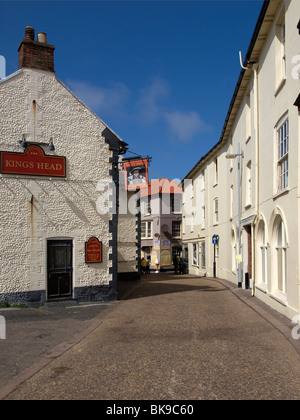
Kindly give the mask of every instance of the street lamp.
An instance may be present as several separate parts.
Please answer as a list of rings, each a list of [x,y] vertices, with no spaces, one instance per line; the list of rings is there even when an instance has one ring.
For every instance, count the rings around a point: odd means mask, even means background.
[[[238,146],[237,153],[235,154],[227,154],[226,157],[228,159],[236,159],[238,156],[238,214],[239,236],[239,249],[238,268],[238,288],[242,288],[241,264],[241,254],[242,250],[241,239],[241,158],[244,158],[244,153],[240,151],[240,143],[238,143],[237,148]]]

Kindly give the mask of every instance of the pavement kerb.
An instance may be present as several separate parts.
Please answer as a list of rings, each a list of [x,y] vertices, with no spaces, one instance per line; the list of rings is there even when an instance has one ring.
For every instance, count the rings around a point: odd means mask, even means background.
[[[29,379],[54,360],[62,355],[73,347],[81,342],[85,338],[89,335],[102,324],[105,317],[113,310],[115,305],[123,302],[121,301],[115,301],[103,312],[92,320],[90,325],[86,328],[78,332],[70,338],[54,347],[43,357],[37,362],[31,366],[9,381],[4,387],[0,388],[0,400],[5,399],[8,395],[14,391],[22,384]]]

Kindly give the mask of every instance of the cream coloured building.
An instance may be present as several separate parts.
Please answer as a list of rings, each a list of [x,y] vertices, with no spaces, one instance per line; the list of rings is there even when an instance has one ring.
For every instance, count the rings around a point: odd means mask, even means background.
[[[290,318],[299,313],[300,305],[299,258],[300,248],[300,149],[299,145],[300,125],[299,117],[300,113],[300,39],[299,32],[300,4],[298,0],[273,0],[264,2],[248,51],[245,57],[219,142],[205,155],[183,180],[183,243],[189,258],[189,272],[198,275],[216,276],[237,283],[241,278],[243,287],[253,286],[254,295]],[[239,278],[239,266],[242,272]]]
[[[136,236],[136,218],[134,214],[119,220],[116,187],[119,181],[118,157],[126,148],[126,144],[96,115],[89,109],[54,75],[54,47],[47,43],[46,35],[41,32],[36,40],[33,28],[27,27],[19,48],[19,70],[0,81],[0,142],[1,162],[0,185],[1,198],[0,209],[1,218],[0,229],[1,234],[0,253],[0,302],[6,302],[10,304],[23,303],[29,306],[39,305],[50,299],[103,300],[116,298],[119,254],[118,237],[122,232],[124,223],[129,236]],[[126,244],[122,244],[122,250],[128,258],[136,259],[135,244],[130,244],[130,250],[126,251]],[[132,271],[135,276],[137,261],[129,267],[119,267],[122,272]]]

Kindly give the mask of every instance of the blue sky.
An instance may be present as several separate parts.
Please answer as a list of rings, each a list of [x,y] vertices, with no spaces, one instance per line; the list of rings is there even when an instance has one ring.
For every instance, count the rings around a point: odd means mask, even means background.
[[[55,45],[55,74],[114,131],[128,144],[131,151],[144,156],[151,155],[150,179],[165,177],[172,179],[182,179],[204,154],[208,152],[219,140],[232,96],[241,70],[238,55],[240,49],[245,57],[262,6],[263,0],[237,0],[149,1],[145,0],[133,1],[0,1],[0,54],[6,58],[6,73],[10,74],[18,69],[18,55],[17,50],[27,25],[33,26],[36,32],[47,32],[49,43]]]

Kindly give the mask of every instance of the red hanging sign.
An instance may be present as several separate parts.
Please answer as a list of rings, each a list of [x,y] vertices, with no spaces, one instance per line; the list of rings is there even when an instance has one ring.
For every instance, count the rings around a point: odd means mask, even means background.
[[[141,159],[139,160],[129,161],[124,163],[125,188],[126,190],[131,191],[137,191],[135,190],[148,187],[148,159]]]
[[[95,237],[93,237],[89,239],[89,240],[85,245],[85,255],[86,263],[102,263],[102,242],[101,242]]]
[[[6,152],[0,152],[1,160],[1,173],[4,174],[25,175],[55,177],[66,177],[66,158],[58,156],[48,156],[40,146],[36,145],[30,145],[25,149],[24,153]]]

